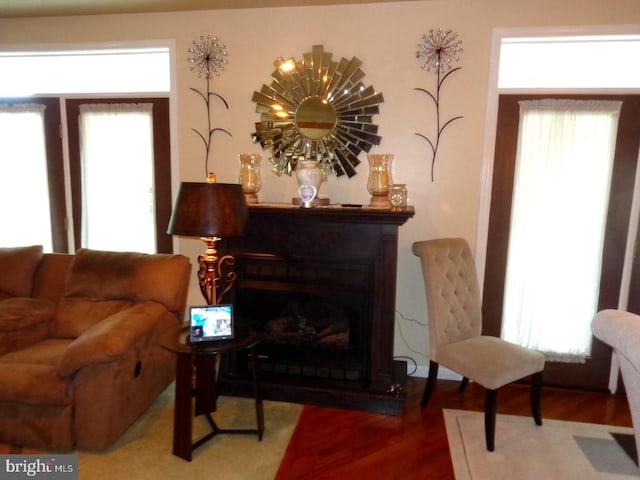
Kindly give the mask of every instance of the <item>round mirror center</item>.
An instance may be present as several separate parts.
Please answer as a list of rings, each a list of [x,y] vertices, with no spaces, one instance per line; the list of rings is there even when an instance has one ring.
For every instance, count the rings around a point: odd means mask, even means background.
[[[335,126],[337,119],[336,113],[334,107],[324,99],[318,96],[312,96],[302,101],[299,105],[296,111],[295,120],[296,125],[300,134],[309,139],[318,140],[327,136]]]

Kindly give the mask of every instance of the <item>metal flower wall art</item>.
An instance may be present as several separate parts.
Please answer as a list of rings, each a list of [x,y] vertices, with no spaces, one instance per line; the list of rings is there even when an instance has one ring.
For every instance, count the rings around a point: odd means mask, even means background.
[[[206,132],[202,132],[194,128],[191,129],[200,137],[204,145],[205,151],[205,178],[210,171],[208,166],[211,147],[213,137],[216,132],[221,132],[226,134],[232,136],[230,132],[223,128],[212,128],[212,118],[213,112],[212,101],[217,98],[223,103],[226,109],[230,108],[227,102],[221,95],[211,91],[211,82],[214,75],[219,76],[228,62],[227,58],[228,54],[223,44],[218,43],[217,37],[209,35],[201,35],[199,39],[192,42],[192,48],[188,49],[189,55],[188,60],[192,65],[190,69],[200,78],[204,77],[206,81],[206,91],[202,91],[195,88],[189,88],[199,95],[205,103],[207,114],[207,128]]]
[[[436,113],[436,135],[434,140],[423,134],[415,132],[417,135],[426,140],[432,150],[431,181],[434,182],[434,168],[441,137],[446,127],[463,116],[455,116],[442,123],[440,110],[441,104],[440,92],[445,81],[453,72],[461,69],[461,67],[452,68],[453,63],[459,61],[459,55],[464,51],[460,47],[462,43],[458,38],[458,33],[440,28],[435,31],[431,29],[428,34],[424,34],[416,52],[417,59],[422,59],[422,68],[429,72],[434,71],[437,77],[435,94],[426,89],[420,88],[413,89],[428,95],[435,105]]]

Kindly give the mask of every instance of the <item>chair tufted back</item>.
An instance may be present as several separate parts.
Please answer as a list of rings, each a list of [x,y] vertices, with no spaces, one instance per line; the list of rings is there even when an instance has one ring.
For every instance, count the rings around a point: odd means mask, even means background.
[[[415,242],[412,247],[413,253],[420,258],[423,273],[427,304],[429,332],[430,359],[437,362],[438,347],[472,337],[480,335],[482,328],[481,302],[476,269],[473,257],[467,242],[460,238],[447,238]]]

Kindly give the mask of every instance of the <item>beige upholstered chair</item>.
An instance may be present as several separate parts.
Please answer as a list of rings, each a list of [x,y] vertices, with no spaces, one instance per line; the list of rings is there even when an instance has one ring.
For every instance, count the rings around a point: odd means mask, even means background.
[[[542,354],[505,341],[499,338],[481,335],[482,325],[481,302],[476,270],[473,257],[466,241],[458,238],[414,242],[412,247],[413,253],[420,258],[423,272],[428,311],[430,367],[426,386],[422,400],[422,407],[426,406],[436,384],[439,364],[463,376],[460,392],[464,390],[469,380],[474,381],[486,388],[485,409],[485,433],[487,450],[494,451],[494,445],[497,391],[500,387],[532,375],[531,392],[531,405],[533,417],[537,425],[541,425],[540,397],[543,371],[545,360]]]

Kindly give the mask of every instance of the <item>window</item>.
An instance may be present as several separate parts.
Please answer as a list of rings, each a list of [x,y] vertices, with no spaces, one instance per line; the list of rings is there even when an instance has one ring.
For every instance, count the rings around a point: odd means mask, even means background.
[[[640,84],[640,65],[630,59],[637,58],[640,51],[640,35],[636,34],[618,35],[598,35],[531,37],[512,37],[502,39],[500,49],[500,64],[498,80],[498,86],[501,90],[529,88],[543,89],[548,88],[558,89],[599,88],[637,88]],[[610,68],[598,68],[599,61],[615,68],[615,72]]]
[[[129,103],[117,104],[100,103],[96,104],[81,104],[79,118],[82,203],[81,245],[87,248],[109,250],[132,250],[154,254],[156,248],[154,221],[155,204],[153,193],[153,150],[152,103],[133,104]]]
[[[479,217],[476,258],[479,273],[483,278],[483,310],[485,334],[500,335],[503,316],[507,255],[510,245],[510,224],[513,205],[519,121],[519,101],[546,99],[603,100],[622,101],[613,165],[604,243],[601,256],[598,308],[617,308],[624,292],[624,271],[630,255],[627,240],[631,234],[629,221],[638,153],[638,115],[640,98],[632,93],[640,92],[640,77],[638,64],[628,60],[640,55],[640,26],[628,26],[576,28],[553,31],[549,29],[497,29],[494,33],[492,65],[488,102],[486,142],[484,152],[483,179]],[[591,388],[605,388],[611,362],[610,351],[595,339],[585,363],[548,362],[545,368],[545,381],[560,385]],[[563,263],[548,271],[549,277],[560,276],[570,283],[575,277],[574,273]],[[597,67],[600,49],[606,51],[606,63],[616,66],[614,75]],[[527,253],[544,257],[541,244]],[[558,337],[572,337],[566,334],[558,333]]]
[[[137,48],[109,48],[50,51],[0,52],[0,105],[13,116],[0,119],[13,125],[1,131],[0,183],[6,184],[0,198],[13,207],[0,212],[0,218],[14,235],[3,235],[0,244],[10,246],[21,244],[43,244],[46,251],[65,252],[79,247],[150,252],[172,252],[173,241],[166,231],[171,209],[171,185],[169,99],[165,96],[171,90],[170,49],[166,46],[145,46]],[[95,93],[100,95],[84,99],[60,97],[25,97],[18,100],[15,95],[74,95]],[[18,110],[34,109],[31,123],[16,122]],[[7,152],[21,143],[20,156]],[[132,98],[132,93],[157,95],[153,97]],[[68,140],[68,155],[63,156],[62,144]],[[39,124],[34,111],[40,111]],[[68,139],[60,138],[62,133],[68,133]],[[39,154],[30,151],[39,148]]]
[[[501,338],[545,353],[548,359],[583,362],[590,353],[591,341],[590,320],[597,311],[603,246],[618,118],[622,102],[554,99],[520,101],[520,126],[513,192]],[[564,274],[553,275],[560,267],[563,272],[571,272],[571,280]]]
[[[169,108],[168,99],[158,98],[121,99],[70,99],[65,101],[69,142],[70,177],[75,245],[90,248],[117,250],[171,252],[173,244],[171,236],[166,233],[171,211]]]
[[[33,95],[144,93],[170,92],[170,56],[169,47],[158,47],[121,48],[115,49],[111,47],[57,51],[0,51],[0,97],[21,97]]]
[[[12,173],[0,175],[0,205],[4,205],[0,213],[0,222],[3,226],[2,246],[15,246],[41,243],[48,252],[53,249],[47,169],[44,110],[47,106],[37,103],[9,104],[0,105],[0,171]]]

